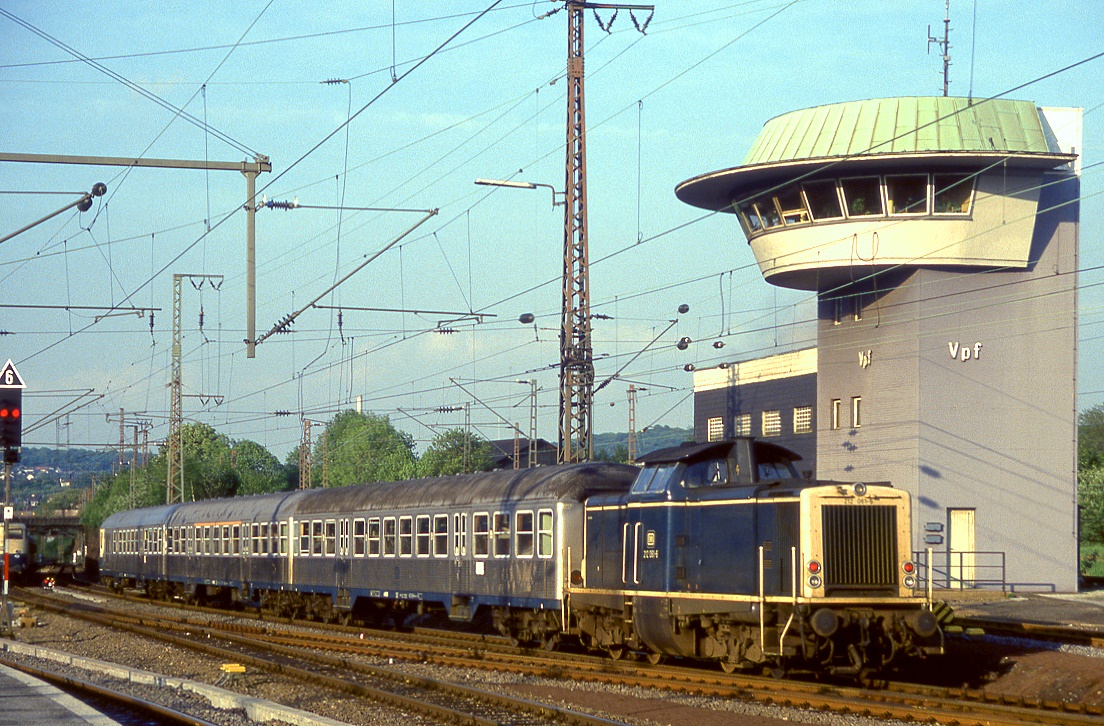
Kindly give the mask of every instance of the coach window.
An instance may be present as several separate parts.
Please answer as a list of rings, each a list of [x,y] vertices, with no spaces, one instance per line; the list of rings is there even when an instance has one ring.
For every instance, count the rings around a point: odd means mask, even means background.
[[[311,554],[317,556],[323,555],[324,549],[324,540],[323,531],[324,523],[320,520],[314,520],[311,524]]]
[[[416,520],[417,533],[416,542],[416,553],[418,557],[429,557],[431,545],[430,515],[419,515]]]
[[[305,521],[299,523],[299,545],[298,554],[303,556],[310,555],[310,523]]]
[[[234,525],[232,529],[232,554],[236,555],[240,555],[241,533],[241,529],[240,525]]]
[[[333,556],[336,552],[337,528],[337,524],[335,520],[325,520],[324,554],[327,556]]]
[[[442,514],[434,515],[433,522],[433,553],[435,557],[448,557],[448,515]]]
[[[366,523],[364,519],[359,518],[354,520],[353,525],[353,555],[356,557],[364,557],[366,552],[365,543]]]
[[[288,524],[281,522],[279,529],[279,555],[287,555],[288,551]]]
[[[205,545],[205,554],[212,555],[216,555],[220,554],[220,538],[221,528],[217,526],[212,527],[205,527],[205,538],[209,538]]]
[[[494,556],[500,558],[510,556],[510,517],[508,512],[495,512],[493,520],[493,530]]]
[[[253,522],[250,526],[250,534],[251,542],[249,550],[250,554],[255,555],[259,554],[259,524]]]
[[[379,518],[371,518],[368,522],[368,555],[371,557],[378,557],[381,553],[381,531]]]
[[[517,557],[531,558],[534,553],[534,525],[533,512],[529,511],[523,511],[515,513],[515,521],[516,553]]]
[[[490,554],[489,537],[489,515],[486,513],[478,513],[473,515],[473,553],[475,557],[486,557]]]
[[[549,509],[538,510],[537,516],[538,538],[538,549],[537,553],[539,558],[550,558],[553,554],[553,511]]]
[[[393,557],[397,554],[396,518],[392,517],[386,517],[383,522],[383,552],[384,556]]]
[[[275,552],[275,547],[270,546],[270,536],[275,533],[275,526],[268,523],[262,523],[260,526],[260,540],[261,554],[265,555]]]
[[[222,527],[222,534],[224,543],[223,546],[223,554],[227,555],[231,554],[232,540],[232,528],[229,524]]]
[[[412,556],[413,535],[412,531],[413,527],[413,518],[409,516],[399,517],[399,556]]]

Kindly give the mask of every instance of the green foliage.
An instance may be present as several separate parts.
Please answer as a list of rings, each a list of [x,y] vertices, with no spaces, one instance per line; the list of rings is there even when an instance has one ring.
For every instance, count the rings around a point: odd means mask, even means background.
[[[246,495],[266,493],[286,490],[288,486],[285,470],[277,458],[261,445],[251,440],[244,440],[236,443],[231,450],[231,463],[238,478],[237,495]]]
[[[1104,465],[1104,404],[1098,404],[1078,414],[1078,453],[1079,469]]]
[[[596,449],[594,459],[598,461],[617,463],[628,463],[628,451],[627,444],[618,444],[612,448]]]
[[[693,441],[694,435],[692,428],[680,428],[661,425],[651,426],[637,434],[637,456],[655,450],[675,446],[688,441]],[[605,433],[593,435],[593,446],[596,459],[604,461],[622,461],[616,458],[618,446],[625,449],[624,460],[627,460],[627,449],[628,437],[627,433]]]
[[[1104,544],[1094,543],[1080,545],[1080,566],[1079,571],[1081,575],[1088,577],[1104,578]]]
[[[436,436],[418,462],[418,475],[424,477],[431,477],[490,470],[492,466],[491,448],[486,440],[460,428],[454,428],[444,431]],[[465,442],[467,446],[467,457],[465,460]]]
[[[322,483],[322,463],[324,454],[328,461],[329,486],[334,487],[380,481],[396,481],[416,477],[416,459],[412,437],[396,429],[385,416],[357,413],[351,409],[337,415],[326,428],[319,442],[315,444],[313,460],[316,467],[313,473],[314,483]]]
[[[1080,529],[1080,538],[1082,543],[1092,542],[1099,543],[1104,543],[1104,464],[1080,469],[1078,473],[1078,502]]]
[[[78,508],[82,491],[69,488],[48,497],[38,506],[38,513],[43,514],[57,512],[62,510]]]

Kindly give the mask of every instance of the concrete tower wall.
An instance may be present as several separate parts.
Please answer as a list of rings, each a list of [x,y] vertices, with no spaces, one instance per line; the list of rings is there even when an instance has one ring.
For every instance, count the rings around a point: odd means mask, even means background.
[[[914,548],[946,552],[951,546],[977,555],[935,555],[933,575],[954,585],[956,580],[982,583],[1002,577],[1013,584],[1075,590],[1078,554],[1076,524],[1076,301],[1078,178],[1047,174],[1034,227],[1030,267],[1026,270],[919,269],[900,281],[881,280],[888,293],[875,293],[872,282],[843,292],[863,301],[861,321],[847,315],[835,324],[836,302],[822,299],[819,324],[818,437],[818,478],[888,480],[914,494]],[[841,399],[845,417],[839,430],[830,429],[832,399]],[[862,426],[850,426],[851,397],[862,396]],[[860,366],[861,351],[869,351],[867,367]]]

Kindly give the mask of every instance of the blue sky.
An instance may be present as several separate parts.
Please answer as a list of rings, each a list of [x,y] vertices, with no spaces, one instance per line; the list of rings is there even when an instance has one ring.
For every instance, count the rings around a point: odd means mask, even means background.
[[[472,423],[488,439],[512,436],[501,419],[528,424],[527,378],[539,381],[539,435],[555,441],[563,212],[552,208],[549,190],[493,189],[472,184],[480,176],[563,185],[565,14],[555,2],[506,0],[477,20],[490,2],[410,2],[330,3],[245,2],[1,3],[2,10],[112,72],[111,76],[5,15],[0,17],[0,151],[241,161],[256,152],[270,157],[274,171],[257,179],[266,198],[335,209],[262,210],[257,217],[258,333],[309,302],[420,219],[419,213],[354,211],[355,206],[441,211],[322,300],[321,305],[485,312],[484,323],[455,322],[451,335],[431,332],[446,316],[343,310],[309,309],[286,335],[272,336],[245,358],[245,181],[239,173],[0,163],[0,236],[68,203],[74,197],[11,192],[84,191],[104,180],[110,192],[84,215],[69,211],[0,245],[0,304],[155,308],[152,332],[148,312],[95,320],[96,311],[0,308],[0,356],[13,359],[27,383],[27,426],[92,388],[90,404],[25,436],[25,445],[97,445],[117,441],[119,408],[151,420],[154,440],[167,434],[173,274],[223,275],[220,288],[184,286],[182,308],[185,417],[264,444],[282,458],[299,440],[298,412],[323,422],[361,396],[366,409],[386,414],[423,445],[442,427],[463,425],[463,413],[434,410],[474,400],[454,380],[494,410],[472,403]],[[732,217],[704,214],[675,200],[674,185],[697,174],[739,164],[765,120],[788,111],[833,102],[888,96],[941,94],[941,61],[925,38],[942,28],[944,2],[660,0],[644,35],[622,11],[607,33],[587,14],[586,94],[592,306],[594,329],[597,381],[605,380],[677,318],[677,323],[595,398],[594,431],[625,431],[627,381],[649,388],[638,399],[637,426],[692,422],[691,376],[682,369],[780,352],[812,343],[814,307],[809,295],[766,285]],[[1101,177],[1097,167],[1104,137],[1104,58],[1042,78],[1103,51],[1104,5],[1094,1],[1034,3],[952,1],[951,95],[988,97],[1028,83],[1009,97],[1084,109],[1080,407],[1104,402],[1104,322]],[[192,124],[117,80],[118,75],[192,116]],[[412,67],[471,21],[443,50]],[[537,315],[536,328],[516,321],[526,311]],[[673,347],[682,335],[696,341],[686,352]]]

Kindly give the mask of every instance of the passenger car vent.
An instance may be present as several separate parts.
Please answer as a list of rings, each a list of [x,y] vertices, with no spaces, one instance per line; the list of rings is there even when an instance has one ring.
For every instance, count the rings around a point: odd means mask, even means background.
[[[897,509],[893,506],[870,506],[826,505],[823,509],[823,532],[825,592],[830,595],[833,588],[851,590],[893,588],[896,584],[897,540]]]

